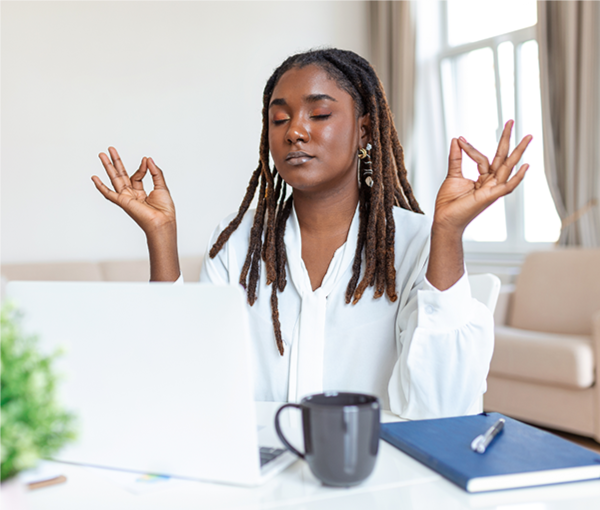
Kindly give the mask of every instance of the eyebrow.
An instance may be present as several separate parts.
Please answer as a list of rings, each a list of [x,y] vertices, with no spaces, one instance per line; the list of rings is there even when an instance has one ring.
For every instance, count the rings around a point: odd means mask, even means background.
[[[308,95],[303,98],[306,102],[311,103],[317,102],[323,100],[328,100],[336,102],[338,101],[334,98],[326,94],[311,94],[313,95]]]
[[[311,95],[303,96],[303,100],[308,103],[314,103],[323,100],[328,100],[332,101],[337,102],[337,100],[327,94],[309,94]],[[282,98],[275,98],[270,102],[269,108],[273,106],[282,106],[287,105],[286,99]]]

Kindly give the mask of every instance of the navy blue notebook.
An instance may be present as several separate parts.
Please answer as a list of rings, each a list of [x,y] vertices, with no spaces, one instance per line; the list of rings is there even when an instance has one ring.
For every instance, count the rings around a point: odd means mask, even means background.
[[[497,413],[484,413],[479,415],[381,424],[381,437],[385,440],[469,492],[479,492],[593,479],[600,478],[600,455],[554,435]],[[500,418],[505,418],[506,422],[502,431],[491,443],[484,454],[475,453],[470,446],[474,438],[483,433]]]

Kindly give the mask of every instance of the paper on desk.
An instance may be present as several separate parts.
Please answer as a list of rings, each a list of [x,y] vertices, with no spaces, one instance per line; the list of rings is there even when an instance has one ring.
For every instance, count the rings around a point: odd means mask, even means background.
[[[136,494],[144,494],[178,487],[184,484],[194,483],[196,482],[171,477],[164,475],[160,475],[144,474],[118,470],[93,467],[86,467],[86,469],[104,478],[109,480],[130,492]]]
[[[19,478],[23,484],[37,483],[53,479],[63,475],[63,469],[61,465],[52,462],[40,461],[34,468],[26,470],[19,474]]]

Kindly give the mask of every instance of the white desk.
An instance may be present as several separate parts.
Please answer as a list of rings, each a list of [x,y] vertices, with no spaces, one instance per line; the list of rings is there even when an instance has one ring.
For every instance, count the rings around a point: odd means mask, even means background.
[[[600,480],[534,488],[476,494],[469,494],[382,440],[378,461],[374,472],[368,480],[354,488],[345,489],[324,487],[312,474],[304,461],[297,462],[277,477],[256,489],[187,481],[179,481],[171,486],[167,483],[162,491],[134,494],[103,476],[101,472],[80,466],[61,464],[68,481],[63,484],[29,492],[27,498],[31,510],[118,510],[255,509],[283,508],[309,510],[356,509],[448,510],[461,509],[533,510],[600,510]],[[393,415],[384,414],[381,421],[394,421]],[[264,405],[263,412],[272,412],[273,406]]]

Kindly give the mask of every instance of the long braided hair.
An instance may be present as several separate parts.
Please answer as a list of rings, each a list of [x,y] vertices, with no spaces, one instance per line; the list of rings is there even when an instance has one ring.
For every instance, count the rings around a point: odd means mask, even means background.
[[[282,75],[290,69],[316,65],[325,71],[340,87],[352,96],[356,109],[357,117],[370,114],[372,134],[372,188],[362,182],[359,191],[359,231],[351,278],[346,289],[345,302],[357,304],[368,286],[375,287],[374,298],[380,298],[385,293],[392,302],[397,300],[394,245],[395,239],[394,205],[422,214],[408,181],[403,153],[382,85],[370,64],[354,52],[336,49],[320,49],[294,55],[286,59],[274,72],[267,82],[263,93],[262,126],[258,165],[251,178],[237,215],[221,233],[209,252],[209,257],[214,258],[240,224],[259,188],[259,195],[246,258],[240,274],[240,283],[246,290],[248,302],[251,306],[256,302],[260,260],[264,260],[267,285],[272,285],[271,300],[272,319],[277,347],[282,356],[284,352],[279,316],[277,292],[284,292],[286,284],[286,254],[284,242],[285,227],[292,208],[293,194],[287,199],[287,186],[275,168],[270,167],[268,137],[268,111],[273,91]]]

